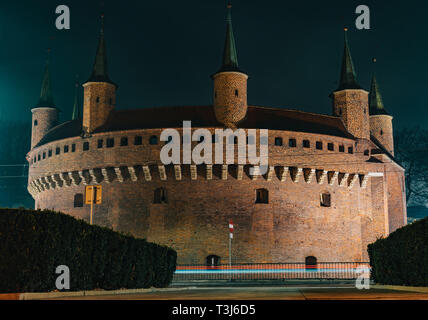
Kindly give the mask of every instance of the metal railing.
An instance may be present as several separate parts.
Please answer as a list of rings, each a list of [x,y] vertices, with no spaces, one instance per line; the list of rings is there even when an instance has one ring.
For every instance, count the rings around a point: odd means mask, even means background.
[[[362,274],[356,269],[364,267],[370,269],[369,263],[365,262],[320,262],[315,265],[308,265],[304,263],[273,263],[251,264],[233,264],[232,266],[226,265],[209,266],[205,265],[178,265],[174,274],[173,281],[204,280],[286,280],[293,279],[297,280],[304,279],[355,279]]]

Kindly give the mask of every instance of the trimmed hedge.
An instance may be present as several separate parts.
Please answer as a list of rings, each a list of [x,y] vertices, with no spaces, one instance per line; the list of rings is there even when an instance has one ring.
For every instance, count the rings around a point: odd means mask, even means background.
[[[378,240],[368,246],[368,250],[372,272],[372,276],[375,282],[382,284],[394,285],[417,286],[428,286],[428,218],[418,221],[401,228],[390,234],[388,238]]]
[[[176,266],[177,253],[170,248],[147,242],[145,239],[138,239],[115,232],[110,229],[90,225],[83,221],[64,214],[50,211],[39,211],[19,209],[0,209],[0,293],[17,292],[44,292],[56,290],[55,282],[59,274],[54,273],[58,265],[68,265],[70,272],[70,290],[75,291],[81,290],[102,289],[110,290],[124,288],[135,288],[166,287],[171,283]]]

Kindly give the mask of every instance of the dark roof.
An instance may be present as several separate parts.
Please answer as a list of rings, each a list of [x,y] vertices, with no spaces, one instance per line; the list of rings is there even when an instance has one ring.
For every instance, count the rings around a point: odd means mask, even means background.
[[[171,128],[181,128],[183,125],[183,121],[192,121],[192,127],[216,127],[223,128],[223,125],[216,121],[215,114],[212,106],[178,106],[176,107],[162,107],[131,110],[113,111],[103,126],[96,129],[94,132],[105,132],[138,129]],[[285,130],[329,135],[353,139],[354,137],[347,132],[340,118],[324,115],[308,113],[294,110],[249,106],[246,118],[237,126],[241,128],[256,129]],[[72,137],[80,136],[82,132],[82,124],[81,120],[78,119],[66,122],[51,129],[37,145],[37,147],[50,142],[67,138]]]
[[[377,76],[373,75],[371,88],[369,96],[369,109],[370,115],[389,115],[387,111],[385,110],[381,93],[380,92],[376,77]]]
[[[356,74],[353,63],[349,47],[347,35],[347,29],[345,29],[344,40],[345,43],[341,69],[339,88],[335,91],[339,91],[349,89],[361,89],[361,86],[358,84]]]
[[[71,120],[56,126],[47,132],[47,133],[35,147],[38,147],[47,143],[55,141],[73,137],[80,136],[82,132],[82,122],[79,118],[75,120]]]

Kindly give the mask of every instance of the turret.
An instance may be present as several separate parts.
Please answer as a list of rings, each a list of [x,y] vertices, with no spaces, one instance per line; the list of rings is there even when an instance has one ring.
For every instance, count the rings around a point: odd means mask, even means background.
[[[114,108],[116,101],[116,93],[117,85],[111,81],[108,75],[106,51],[104,37],[104,16],[102,16],[102,20],[100,36],[96,55],[92,73],[88,81],[83,84],[84,90],[83,123],[83,130],[87,133],[92,133],[97,128],[103,125],[106,121],[109,115]]]
[[[247,111],[247,83],[248,75],[241,71],[238,66],[238,59],[232,27],[231,8],[230,1],[227,6],[227,19],[226,36],[223,57],[222,66],[212,77],[214,84],[214,101],[213,105],[217,121],[230,128],[236,128],[238,123],[245,118]]]
[[[341,118],[348,131],[357,138],[370,140],[369,118],[368,101],[368,92],[361,88],[361,87],[358,83],[351,56],[347,36],[347,30],[345,27],[345,44],[341,70],[340,81],[338,89],[332,93],[333,101],[333,115]]]
[[[32,131],[31,148],[33,149],[41,140],[46,134],[49,130],[58,124],[59,114],[59,109],[56,108],[54,104],[53,99],[51,87],[50,73],[49,66],[49,59],[48,57],[46,64],[41,90],[39,101],[35,107],[31,109],[32,115]]]
[[[375,75],[373,75],[370,94],[369,98],[370,116],[370,132],[372,136],[376,138],[387,151],[394,155],[393,125],[392,124],[393,117],[385,110],[382,98],[377,81]]]

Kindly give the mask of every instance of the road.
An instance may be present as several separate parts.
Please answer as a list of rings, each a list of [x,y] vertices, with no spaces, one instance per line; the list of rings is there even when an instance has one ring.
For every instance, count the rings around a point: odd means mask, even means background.
[[[59,298],[56,300],[219,300],[318,300],[428,300],[428,293],[392,290],[373,288],[366,290],[359,290],[353,287],[347,286],[320,286],[270,287],[207,287],[189,288],[188,290],[164,291],[146,293],[111,295]]]

